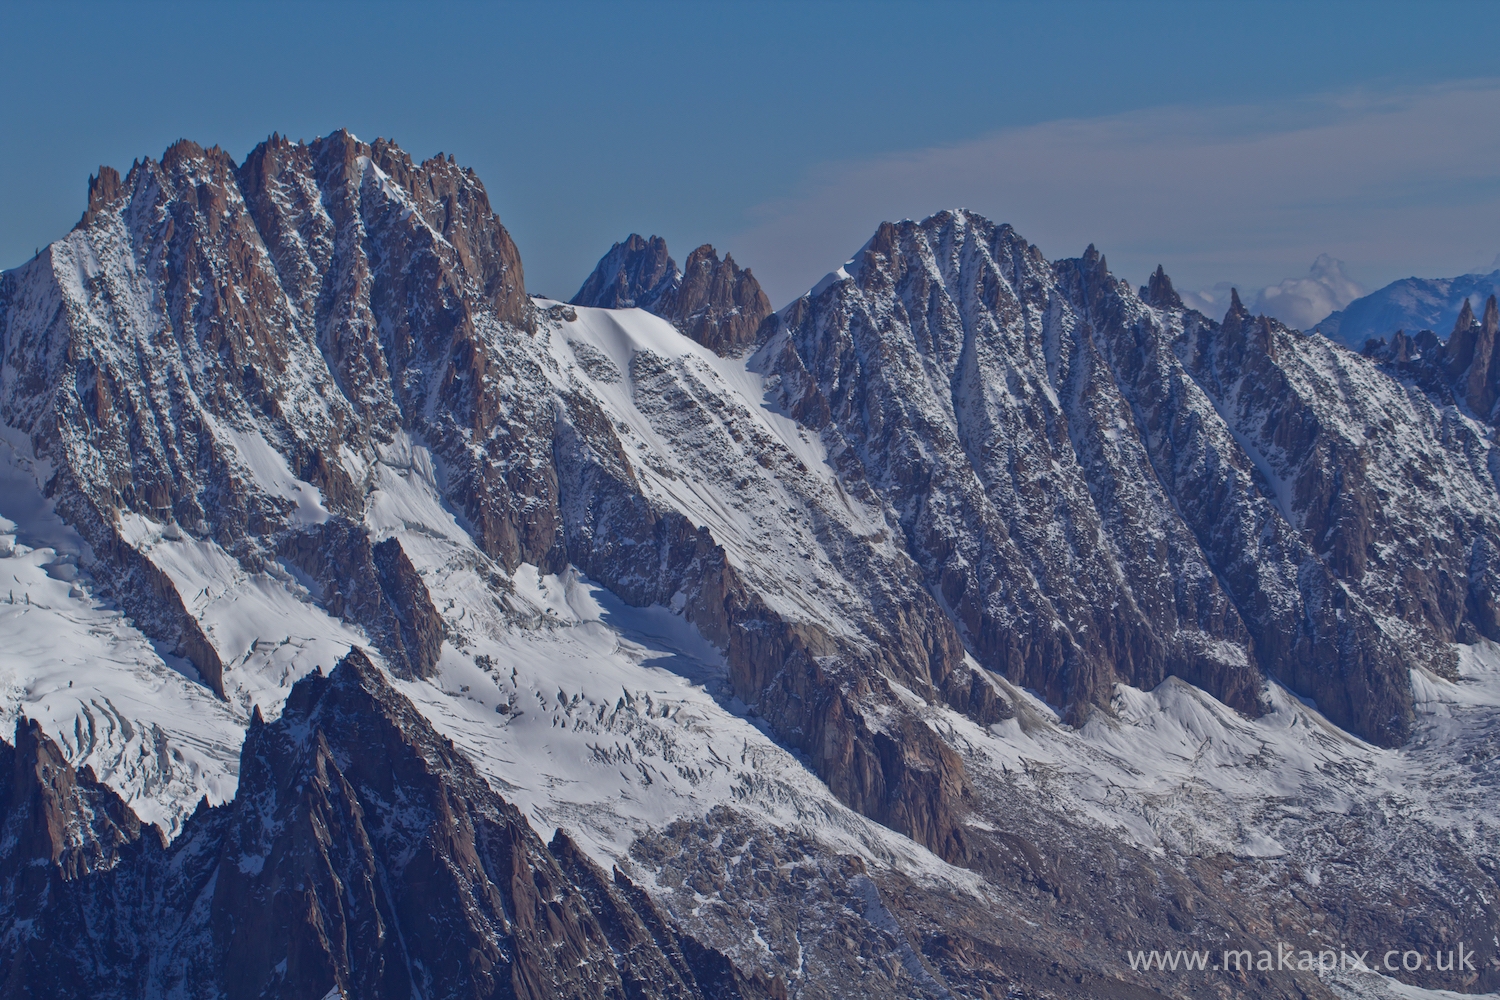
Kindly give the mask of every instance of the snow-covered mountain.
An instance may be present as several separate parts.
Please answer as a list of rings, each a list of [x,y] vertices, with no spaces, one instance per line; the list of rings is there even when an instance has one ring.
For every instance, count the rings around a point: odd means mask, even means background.
[[[1495,786],[1500,695],[1500,461],[1493,418],[1412,376],[1397,357],[1365,357],[1232,306],[1222,325],[1184,308],[1161,271],[1139,292],[1112,277],[1099,253],[1053,262],[1009,228],[961,211],[881,227],[853,259],[775,314],[748,270],[702,246],[680,272],[659,240],[617,243],[570,305],[526,296],[520,257],[473,172],[340,132],[305,146],[273,137],[242,162],[184,142],[120,175],[102,168],[76,230],[0,280],[1,566],[13,578],[0,610],[2,709],[17,734],[0,792],[0,992],[104,995],[899,996],[1382,995],[1378,976],[1132,969],[1126,950],[1407,942],[1430,953],[1460,941],[1476,955],[1472,978],[1425,969],[1400,975],[1423,987],[1499,987]]]
[[[1470,274],[1444,279],[1407,278],[1393,282],[1332,312],[1308,328],[1357,350],[1361,350],[1369,339],[1390,339],[1399,330],[1413,337],[1425,329],[1445,338],[1453,328],[1463,307],[1480,312],[1487,297],[1500,294],[1500,269],[1486,274]]]

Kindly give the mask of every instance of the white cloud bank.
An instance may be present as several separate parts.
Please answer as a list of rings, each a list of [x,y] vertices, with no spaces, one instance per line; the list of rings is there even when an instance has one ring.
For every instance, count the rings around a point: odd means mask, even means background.
[[[1252,312],[1270,315],[1297,329],[1307,329],[1333,312],[1341,308],[1370,291],[1343,273],[1344,262],[1322,253],[1311,266],[1308,277],[1284,280],[1259,292],[1251,308]]]
[[[1337,267],[1289,282],[1279,280],[1325,254],[1346,261],[1376,285],[1414,273],[1445,275],[1474,270],[1494,253],[1500,227],[1500,79],[1400,92],[1343,94],[1254,107],[1162,108],[1097,119],[1062,121],[1009,130],[960,144],[819,167],[789,197],[758,207],[754,225],[724,243],[751,266],[779,307],[861,246],[881,219],[920,218],[942,208],[967,207],[1013,225],[1051,257],[1075,256],[1091,242],[1107,255],[1114,271],[1139,283],[1158,262],[1164,264],[1179,289],[1206,288],[1231,277],[1245,290],[1266,287],[1265,306],[1297,316],[1344,296],[1353,285]]]
[[[1239,288],[1242,300],[1252,313],[1270,315],[1296,329],[1309,329],[1334,311],[1342,308],[1371,290],[1346,275],[1344,262],[1325,254],[1319,254],[1306,277],[1286,279],[1258,290],[1243,284]],[[1235,282],[1219,281],[1209,288],[1190,290],[1178,289],[1186,305],[1216,319],[1222,319],[1230,305]]]

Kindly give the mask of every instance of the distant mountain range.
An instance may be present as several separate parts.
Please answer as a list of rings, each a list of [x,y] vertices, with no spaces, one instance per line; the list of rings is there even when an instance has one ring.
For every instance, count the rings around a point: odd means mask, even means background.
[[[1481,312],[1488,297],[1500,294],[1500,268],[1485,274],[1467,274],[1452,278],[1426,279],[1413,277],[1396,281],[1351,302],[1342,309],[1331,313],[1309,329],[1358,350],[1370,339],[1389,338],[1399,329],[1412,336],[1423,330],[1429,330],[1447,339],[1467,301],[1472,312]]]

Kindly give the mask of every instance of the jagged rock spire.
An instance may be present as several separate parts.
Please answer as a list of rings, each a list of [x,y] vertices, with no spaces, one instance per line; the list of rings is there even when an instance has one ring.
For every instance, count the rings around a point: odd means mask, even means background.
[[[111,868],[149,829],[159,844],[161,833],[145,826],[111,788],[98,781],[89,766],[75,772],[56,743],[44,734],[37,721],[17,716],[14,748],[0,741],[0,843],[0,870],[43,864],[55,865],[62,878],[71,879]]]
[[[88,207],[75,228],[84,228],[92,224],[99,214],[114,203],[121,197],[123,189],[121,178],[117,170],[111,166],[101,165],[96,175],[90,175],[88,183]]]
[[[1497,306],[1496,296],[1488,297],[1482,321],[1478,325],[1474,339],[1473,354],[1464,385],[1464,394],[1472,412],[1482,419],[1489,419],[1495,410],[1497,398],[1500,394],[1500,355],[1497,333],[1500,326],[1500,310]]]
[[[677,298],[677,317],[674,321],[687,335],[722,355],[753,342],[760,324],[772,311],[769,300],[748,268],[741,268],[727,252],[721,261],[712,245],[704,244],[689,254]]]
[[[1469,299],[1464,301],[1453,330],[1441,352],[1441,365],[1454,397],[1466,405],[1475,417],[1493,423],[1498,418],[1497,403],[1500,399],[1500,348],[1500,311],[1495,296],[1491,295],[1487,301],[1481,319],[1476,319]]]
[[[1183,308],[1184,304],[1160,263],[1148,280],[1148,284],[1141,289],[1141,296],[1145,302],[1155,308]]]
[[[1466,299],[1463,303],[1453,329],[1447,342],[1447,361],[1451,370],[1456,372],[1466,370],[1472,362],[1475,343],[1479,330],[1469,301]]]
[[[772,312],[770,302],[749,269],[740,267],[728,253],[721,261],[714,247],[705,243],[691,252],[682,271],[668,254],[665,240],[655,235],[648,241],[633,233],[624,242],[614,244],[570,302],[575,305],[609,308],[642,308],[672,322],[680,331],[721,355],[753,342],[761,321]]]
[[[655,306],[664,298],[671,298],[681,277],[681,272],[669,254],[665,240],[654,235],[647,239],[633,232],[625,241],[613,244],[570,302],[574,305],[615,309],[636,307],[656,312]]]

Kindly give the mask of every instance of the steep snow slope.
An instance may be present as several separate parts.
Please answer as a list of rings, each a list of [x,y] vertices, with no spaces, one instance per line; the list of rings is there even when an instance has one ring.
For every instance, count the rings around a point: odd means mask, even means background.
[[[664,320],[641,310],[578,309],[575,318],[551,332],[552,349],[565,379],[582,379],[623,432],[621,443],[649,498],[686,513],[696,526],[708,528],[735,568],[745,573],[778,613],[816,622],[856,643],[864,637],[853,617],[870,617],[869,601],[841,575],[833,532],[863,544],[872,557],[893,564],[888,573],[902,572],[901,553],[887,538],[882,512],[844,495],[819,438],[767,403],[761,379],[740,359],[722,359],[683,336]]]

